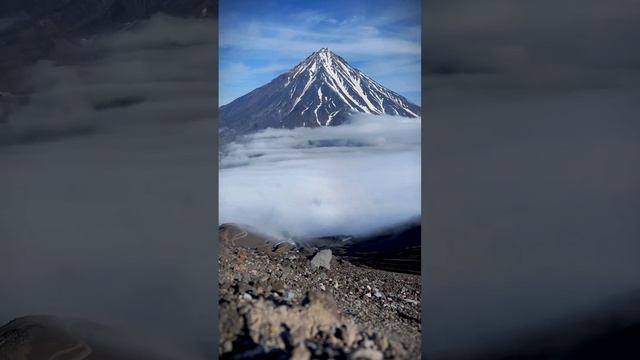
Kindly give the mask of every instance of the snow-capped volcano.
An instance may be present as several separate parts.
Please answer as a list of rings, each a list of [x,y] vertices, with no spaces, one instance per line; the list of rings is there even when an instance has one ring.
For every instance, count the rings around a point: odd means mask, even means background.
[[[332,52],[327,48],[323,48],[308,57],[289,71],[280,75],[266,85],[260,87],[220,108],[220,132],[223,139],[271,127],[276,128],[315,127],[339,125],[347,119],[349,115],[355,113],[384,114],[408,117],[419,117],[421,113],[420,107],[411,103],[404,97],[386,88],[350,65],[341,57]]]

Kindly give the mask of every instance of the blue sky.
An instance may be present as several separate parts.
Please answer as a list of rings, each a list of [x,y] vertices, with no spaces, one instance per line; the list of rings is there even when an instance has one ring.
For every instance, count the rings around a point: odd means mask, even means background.
[[[398,92],[419,106],[421,94],[421,17],[420,0],[327,0],[221,0],[219,17],[220,71],[220,82],[219,97],[221,106],[270,81],[278,75],[287,71],[312,53],[323,47],[327,47],[372,78],[394,91]]]

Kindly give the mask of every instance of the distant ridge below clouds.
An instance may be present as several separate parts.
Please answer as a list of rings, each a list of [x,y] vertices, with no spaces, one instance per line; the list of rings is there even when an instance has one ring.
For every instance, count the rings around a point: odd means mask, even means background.
[[[322,127],[340,125],[353,114],[360,113],[379,115],[390,115],[414,118],[421,117],[421,108],[400,95],[388,89],[350,65],[341,57],[326,48],[322,48],[311,55],[287,72],[280,75],[269,83],[256,89],[220,108],[220,134],[223,141],[231,140],[237,136],[269,128]]]

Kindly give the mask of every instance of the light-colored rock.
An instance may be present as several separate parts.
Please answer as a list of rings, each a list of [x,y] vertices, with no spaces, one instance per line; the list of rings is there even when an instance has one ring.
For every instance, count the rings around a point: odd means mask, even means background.
[[[352,354],[350,358],[354,360],[383,360],[384,357],[382,352],[376,350],[370,349],[359,349]]]
[[[231,352],[233,350],[233,346],[231,341],[228,340],[224,342],[223,347],[225,352]]]
[[[308,360],[311,358],[311,354],[309,350],[303,345],[301,344],[294,349],[291,356],[291,360]]]
[[[384,336],[378,336],[375,341],[376,344],[378,348],[379,349],[383,351],[387,349],[389,347],[389,343],[388,339]]]
[[[319,269],[317,268],[323,267],[329,270],[332,257],[332,253],[330,249],[320,250],[312,259],[311,262],[311,268],[314,270]]]
[[[374,343],[373,341],[369,339],[365,339],[363,343],[363,346],[366,348],[370,349],[374,347]]]
[[[331,296],[317,293],[309,294],[310,300],[310,305],[306,307],[299,306],[293,307],[283,306],[276,306],[267,300],[259,299],[246,315],[249,334],[253,340],[272,347],[286,348],[282,334],[284,323],[289,330],[288,345],[295,347],[299,345],[306,339],[314,336],[323,329],[330,329],[332,334],[334,328],[339,322],[337,306]]]
[[[348,324],[346,328],[344,331],[344,337],[343,341],[347,347],[351,347],[354,343],[356,339],[357,333],[357,331],[355,325],[348,326]]]

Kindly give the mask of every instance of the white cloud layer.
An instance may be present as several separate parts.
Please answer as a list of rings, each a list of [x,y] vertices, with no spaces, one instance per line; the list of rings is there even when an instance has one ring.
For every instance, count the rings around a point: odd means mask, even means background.
[[[235,222],[251,225],[271,234],[295,236],[294,237],[365,233],[406,221],[420,215],[420,138],[421,120],[387,116],[369,116],[361,115],[353,118],[351,122],[338,127],[285,129],[270,129],[248,136],[240,142],[230,144],[222,158],[219,179],[220,223]]]

